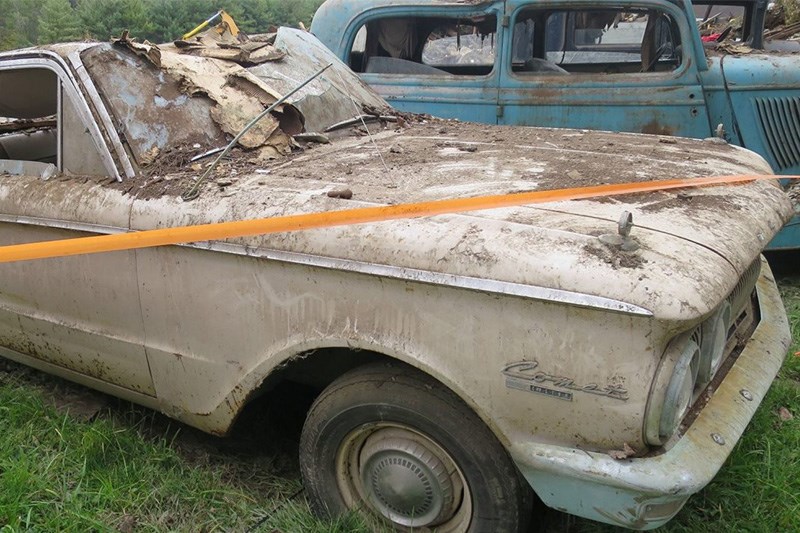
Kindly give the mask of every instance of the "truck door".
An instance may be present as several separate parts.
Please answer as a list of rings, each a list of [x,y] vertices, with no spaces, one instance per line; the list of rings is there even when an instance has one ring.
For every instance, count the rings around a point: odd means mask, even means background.
[[[503,30],[504,1],[459,7],[434,5],[408,7],[392,7],[370,11],[355,22],[349,29],[354,35],[347,62],[357,73],[392,105],[400,110],[430,114],[441,117],[490,123],[497,121],[497,92],[500,67],[499,61]]]
[[[511,39],[500,66],[501,74],[498,111],[501,123],[508,124],[594,129],[698,137],[711,136],[703,94],[694,58],[691,54],[692,35],[683,11],[671,4],[624,4],[597,1],[592,7],[572,7],[570,2],[531,2],[527,0],[508,0],[507,5]]]

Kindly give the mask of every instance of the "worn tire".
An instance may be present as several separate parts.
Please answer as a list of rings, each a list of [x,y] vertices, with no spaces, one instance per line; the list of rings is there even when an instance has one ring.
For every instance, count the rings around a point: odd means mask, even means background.
[[[475,413],[454,394],[432,378],[406,365],[381,363],[367,365],[346,373],[324,390],[311,407],[303,429],[300,445],[300,466],[312,509],[319,516],[335,517],[355,508],[385,524],[400,530],[451,532],[524,532],[531,515],[533,492],[522,478],[502,445]]]

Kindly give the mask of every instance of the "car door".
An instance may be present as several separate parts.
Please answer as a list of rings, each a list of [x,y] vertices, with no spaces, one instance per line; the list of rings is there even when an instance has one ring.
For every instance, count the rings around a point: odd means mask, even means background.
[[[126,231],[131,200],[107,186],[113,173],[107,165],[111,157],[96,134],[98,125],[86,122],[92,116],[65,64],[57,57],[38,56],[0,61],[0,170],[0,246]],[[144,347],[144,336],[136,276],[134,251],[120,252],[0,264],[0,354],[57,373],[67,370],[146,395],[154,394]]]
[[[573,2],[532,2],[528,0],[508,0],[507,6],[510,23],[511,38],[500,65],[501,75],[499,102],[500,123],[509,124],[593,129],[699,137],[711,136],[702,87],[699,80],[696,60],[692,53],[692,34],[685,21],[686,14],[673,4],[646,2],[637,3],[601,2],[575,7]]]
[[[503,23],[504,1],[487,4],[404,6],[395,6],[371,10],[354,20],[347,31],[354,35],[353,41],[345,46],[349,53],[345,59],[356,72],[394,107],[406,111],[431,114],[440,117],[491,123],[497,120],[497,93],[499,74],[499,54],[504,30]]]

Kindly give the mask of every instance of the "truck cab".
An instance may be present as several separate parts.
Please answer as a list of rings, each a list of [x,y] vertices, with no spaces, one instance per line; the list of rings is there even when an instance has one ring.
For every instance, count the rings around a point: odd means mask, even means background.
[[[397,109],[484,123],[607,130],[703,138],[715,136],[762,154],[777,174],[794,175],[800,173],[800,58],[780,52],[758,50],[764,45],[763,32],[765,1],[735,0],[720,4],[682,0],[599,0],[590,4],[573,0],[513,0],[474,2],[443,0],[328,0],[318,10],[310,30]],[[736,15],[727,33],[712,39],[702,38],[698,23],[720,14]],[[800,222],[795,218],[771,248],[796,248],[800,240]]]

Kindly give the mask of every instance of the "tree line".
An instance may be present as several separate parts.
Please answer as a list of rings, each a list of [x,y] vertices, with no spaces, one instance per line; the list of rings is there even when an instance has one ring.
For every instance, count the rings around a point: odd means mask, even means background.
[[[247,33],[263,33],[272,25],[296,26],[301,22],[309,24],[313,13],[324,0],[0,0],[0,50],[15,49],[33,45],[85,40],[107,40],[120,35],[125,29],[129,29],[133,37],[158,43],[175,40],[221,9],[231,14],[241,30]]]

